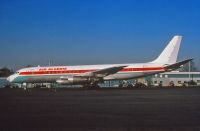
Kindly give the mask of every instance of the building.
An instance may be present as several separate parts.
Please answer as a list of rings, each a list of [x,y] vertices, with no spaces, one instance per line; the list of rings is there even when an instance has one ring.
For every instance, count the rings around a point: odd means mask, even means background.
[[[158,86],[160,85],[165,86],[171,86],[169,85],[174,84],[174,86],[181,86],[186,85],[187,87],[188,83],[188,82],[193,81],[198,85],[200,85],[200,72],[181,72],[175,71],[173,72],[167,72],[159,74],[154,75],[150,77],[145,78],[145,79],[148,83],[150,80],[151,85]]]

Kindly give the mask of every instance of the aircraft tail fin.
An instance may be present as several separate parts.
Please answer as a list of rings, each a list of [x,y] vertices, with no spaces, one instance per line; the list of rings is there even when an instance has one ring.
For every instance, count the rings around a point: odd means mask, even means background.
[[[163,51],[158,58],[151,62],[153,63],[157,63],[170,64],[176,63],[177,59],[180,46],[181,40],[182,40],[182,36],[174,36],[172,39]]]

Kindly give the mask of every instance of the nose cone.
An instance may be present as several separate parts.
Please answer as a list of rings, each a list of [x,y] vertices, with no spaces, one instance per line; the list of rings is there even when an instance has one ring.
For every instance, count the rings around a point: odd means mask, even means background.
[[[8,78],[7,76],[7,81],[11,82],[11,76],[9,76]]]
[[[12,76],[7,77],[7,81],[12,82],[13,82],[14,78],[15,80],[15,75],[10,75]]]

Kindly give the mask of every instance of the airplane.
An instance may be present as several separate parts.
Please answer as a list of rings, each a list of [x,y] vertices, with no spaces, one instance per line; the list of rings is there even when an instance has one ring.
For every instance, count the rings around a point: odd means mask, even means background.
[[[104,81],[117,80],[124,80],[138,78],[153,75],[160,73],[172,71],[177,69],[193,59],[187,59],[183,61],[177,62],[177,58],[182,38],[182,36],[174,36],[166,47],[158,57],[154,60],[150,62],[145,63],[141,63],[119,64],[85,65],[65,66],[59,66],[37,67],[31,67],[18,70],[17,72],[7,78],[8,81],[12,83],[56,83],[64,85],[81,85],[84,87],[90,88],[97,87],[99,83],[103,83]]]

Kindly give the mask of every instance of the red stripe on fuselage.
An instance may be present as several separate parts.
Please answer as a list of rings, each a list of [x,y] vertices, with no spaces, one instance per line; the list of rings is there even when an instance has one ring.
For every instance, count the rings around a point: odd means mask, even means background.
[[[20,75],[40,75],[55,74],[79,74],[89,72],[96,71],[94,70],[90,69],[92,70],[64,70],[64,71],[62,70],[58,71],[60,70],[56,71],[32,71],[20,72]],[[118,72],[132,72],[136,71],[134,72],[141,71],[160,71],[165,69],[162,67],[146,67],[144,68],[127,68],[123,69],[120,71]]]
[[[146,67],[144,68],[126,68],[121,70],[120,72],[123,71],[121,72],[134,71],[149,71],[162,70],[165,68],[161,67]]]
[[[75,73],[79,73],[77,74],[84,73],[94,71],[96,70],[67,70],[65,71],[36,71],[32,72],[34,71],[30,72],[20,72],[20,75],[38,75],[53,74],[64,74],[73,73],[71,74]]]

